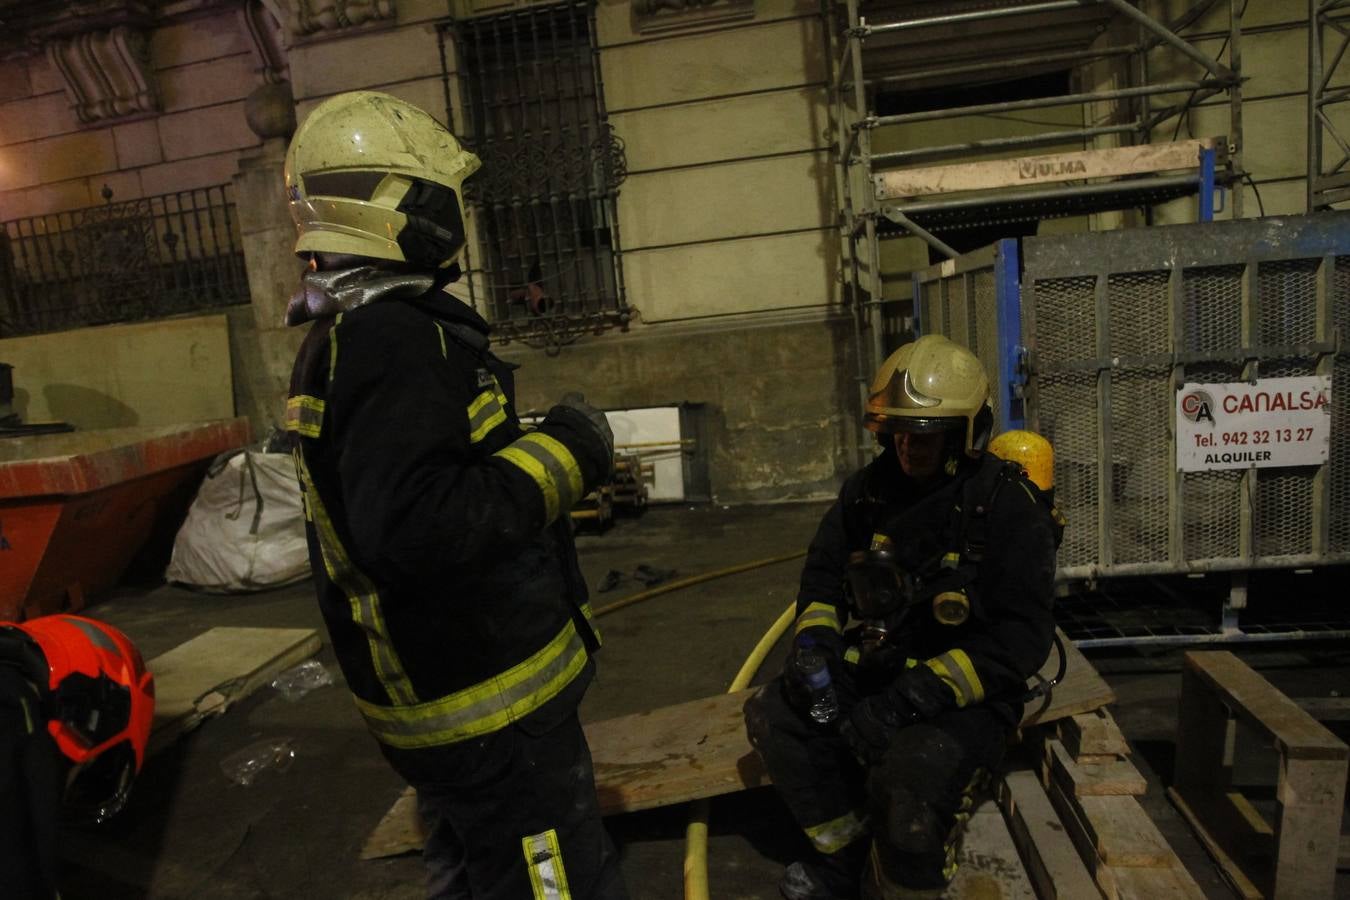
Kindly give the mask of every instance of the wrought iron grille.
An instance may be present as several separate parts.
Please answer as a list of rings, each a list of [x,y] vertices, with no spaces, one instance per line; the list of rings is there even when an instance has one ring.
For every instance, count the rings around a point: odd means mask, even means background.
[[[487,297],[473,297],[494,325],[495,337],[555,349],[585,333],[626,326],[630,315],[624,296],[616,206],[618,188],[626,176],[625,149],[608,124],[596,51],[593,4],[571,2],[531,7],[505,14],[457,21],[450,25],[457,53],[459,78],[467,119],[466,143],[482,158],[483,169],[465,184],[466,199],[475,210],[480,267],[469,280],[472,292],[485,284]]]
[[[10,336],[48,332],[109,323],[143,320],[249,302],[249,290],[231,186],[225,185],[113,203],[108,191],[103,206],[0,222],[0,334]]]

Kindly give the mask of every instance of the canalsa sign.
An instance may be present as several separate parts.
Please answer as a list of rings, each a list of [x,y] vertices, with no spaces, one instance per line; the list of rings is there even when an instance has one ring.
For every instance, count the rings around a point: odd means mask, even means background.
[[[1270,467],[1315,466],[1327,462],[1330,440],[1332,381],[1330,375],[1259,379],[1253,382],[1211,384],[1183,383],[1176,398],[1176,466],[1182,471],[1198,471]]]

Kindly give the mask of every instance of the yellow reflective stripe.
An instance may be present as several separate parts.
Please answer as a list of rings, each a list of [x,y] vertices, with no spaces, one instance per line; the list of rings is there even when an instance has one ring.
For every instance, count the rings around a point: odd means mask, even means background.
[[[866,819],[851,811],[845,815],[821,824],[805,828],[805,833],[819,852],[827,854],[834,853],[868,833],[868,825]]]
[[[543,496],[547,521],[551,522],[563,511],[570,510],[582,495],[583,480],[579,466],[571,452],[560,442],[540,432],[534,432],[521,438],[494,454],[518,467],[535,481]]]
[[[324,400],[310,395],[297,395],[288,398],[286,408],[286,430],[297,433],[305,437],[316,438],[320,436],[325,407]]]
[[[328,577],[348,599],[353,621],[366,633],[372,661],[377,677],[394,703],[409,704],[418,702],[416,694],[388,635],[382,613],[378,591],[373,583],[350,560],[314,484],[302,452],[296,452],[295,457],[307,505],[320,547],[322,560]]]
[[[569,621],[547,645],[508,671],[467,688],[424,703],[409,705],[383,706],[354,698],[375,738],[388,745],[401,748],[416,748],[452,743],[495,731],[539,708],[563,689],[584,669],[588,656],[574,624]]]
[[[580,608],[584,617],[590,627],[598,646],[603,646],[603,639],[600,630],[596,622],[592,608],[589,601],[582,603]]]
[[[797,618],[795,633],[799,633],[808,627],[827,627],[837,632],[842,631],[837,609],[833,604],[818,602],[813,602],[808,605]]]
[[[492,429],[507,420],[506,406],[508,402],[494,377],[492,387],[485,390],[470,404],[467,411],[470,433],[470,443],[477,443],[483,440]]]
[[[984,700],[984,690],[981,682],[968,655],[963,650],[954,649],[924,662],[928,667],[953,689],[958,708]]]
[[[857,664],[861,658],[861,649],[857,646],[848,646],[844,652],[844,662]]]
[[[443,326],[438,322],[435,323],[439,338],[441,351],[443,359],[448,359],[448,351],[445,333]]]
[[[522,838],[522,847],[531,882],[534,900],[570,900],[571,896],[564,867],[560,846],[555,829],[550,829],[546,832]]]

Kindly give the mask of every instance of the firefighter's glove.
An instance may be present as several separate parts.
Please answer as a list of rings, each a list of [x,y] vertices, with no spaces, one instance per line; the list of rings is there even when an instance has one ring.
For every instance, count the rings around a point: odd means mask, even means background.
[[[590,439],[586,442],[594,452],[590,454],[599,465],[599,484],[612,482],[614,471],[614,436],[604,412],[588,404],[580,392],[569,392],[562,397],[558,404],[550,409],[545,421],[564,424]]]
[[[859,760],[866,764],[879,763],[897,733],[907,725],[932,718],[955,704],[955,697],[950,688],[926,665],[918,665],[904,670],[884,691],[860,700],[841,724],[840,732]]]
[[[881,761],[894,738],[902,728],[921,720],[919,712],[902,697],[889,690],[882,693],[870,696],[859,701],[840,724],[840,733],[857,759],[865,765],[872,765]]]
[[[842,672],[843,640],[839,633],[826,626],[813,626],[804,629],[795,636],[784,665],[783,682],[790,705],[799,712],[805,712],[810,703],[810,691],[804,683],[798,661],[799,655],[808,650],[824,658],[833,683],[839,690]]]

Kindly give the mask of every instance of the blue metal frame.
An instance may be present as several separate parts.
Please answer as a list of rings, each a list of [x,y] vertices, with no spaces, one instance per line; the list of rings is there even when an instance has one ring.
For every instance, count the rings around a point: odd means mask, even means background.
[[[923,321],[922,284],[919,271],[915,271],[912,275],[912,296],[913,324],[914,333],[916,337],[924,335]]]
[[[998,431],[1025,428],[1025,416],[1022,389],[1025,383],[1025,375],[1021,363],[1024,347],[1022,342],[1019,243],[1017,239],[1002,239],[997,242],[994,270],[999,342],[999,387],[1004,393],[1002,408],[1002,421],[997,423]]]
[[[1207,148],[1200,151],[1199,196],[1199,206],[1198,221],[1203,222],[1213,222],[1214,211],[1215,177],[1216,151],[1212,148]]]

